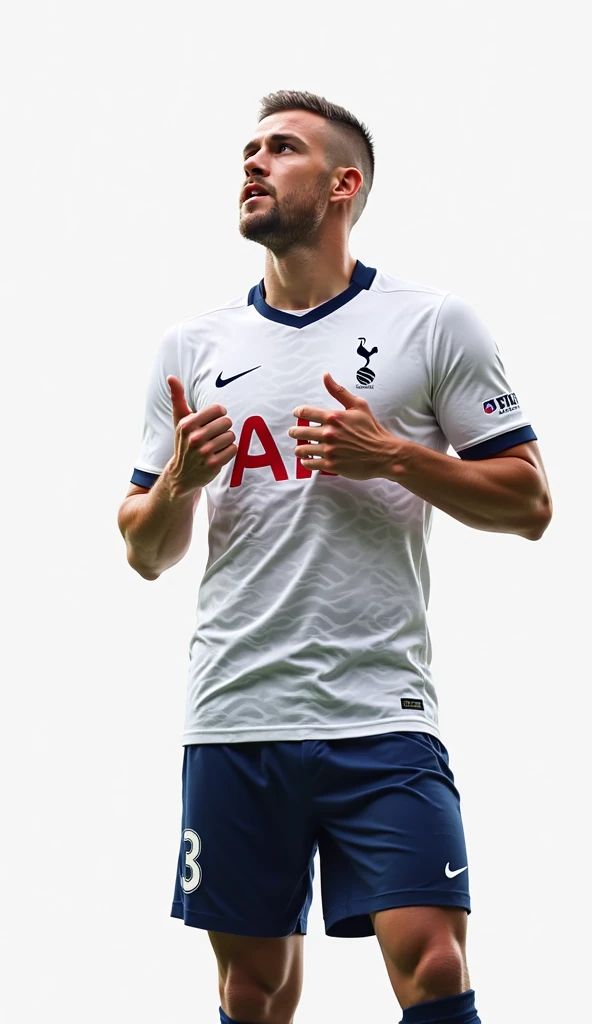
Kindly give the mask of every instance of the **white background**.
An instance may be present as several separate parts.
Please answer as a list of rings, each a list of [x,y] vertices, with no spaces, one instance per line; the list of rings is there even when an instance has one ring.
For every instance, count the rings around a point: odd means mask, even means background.
[[[437,512],[430,546],[433,586],[430,614],[443,735],[461,793],[470,860],[473,912],[469,922],[469,967],[483,1024],[581,1020],[588,963],[589,849],[585,842],[589,731],[587,584],[589,580],[588,468],[590,232],[589,47],[580,3],[398,2],[378,6],[105,2],[21,3],[3,28],[2,336],[4,670],[2,729],[2,981],[0,1006],[10,1024],[218,1021],[216,965],[205,934],[169,918],[180,832],[182,732],[188,645],[207,548],[206,502],[200,504],[189,556],[153,584],[129,569],[116,522],[140,440],[146,383],[158,342],[167,327],[240,294],[262,277],[264,250],[239,236],[238,215],[242,147],[255,131],[260,98],[280,88],[310,90],[354,111],[375,138],[376,178],[366,211],[351,235],[351,255],[388,273],[455,292],[469,301],[495,334],[511,381],[538,434],[555,500],[555,518],[541,542],[471,531]],[[296,1024],[400,1019],[375,939],[326,939],[316,890],[306,945],[305,988]]]

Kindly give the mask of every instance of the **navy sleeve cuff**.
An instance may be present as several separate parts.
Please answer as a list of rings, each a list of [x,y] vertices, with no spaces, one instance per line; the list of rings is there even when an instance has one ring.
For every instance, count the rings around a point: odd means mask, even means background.
[[[134,470],[130,482],[135,485],[144,487],[151,488],[158,479],[160,474],[156,474],[143,471],[134,468]]]
[[[468,448],[458,452],[459,457],[464,460],[478,460],[488,458],[512,447],[538,439],[531,426],[523,426],[486,440]]]

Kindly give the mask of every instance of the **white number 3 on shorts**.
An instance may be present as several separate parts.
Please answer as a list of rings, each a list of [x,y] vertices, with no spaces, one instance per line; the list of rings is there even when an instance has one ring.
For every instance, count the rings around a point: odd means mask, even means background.
[[[201,851],[201,841],[199,836],[193,829],[185,829],[183,835],[184,841],[190,844],[189,849],[185,851],[185,875],[182,874],[180,879],[182,888],[185,893],[190,893],[197,889],[201,882],[202,876],[202,870],[197,860]]]

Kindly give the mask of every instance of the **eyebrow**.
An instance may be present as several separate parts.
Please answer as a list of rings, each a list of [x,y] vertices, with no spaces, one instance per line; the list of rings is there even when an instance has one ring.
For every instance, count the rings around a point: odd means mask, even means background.
[[[274,143],[295,141],[306,149],[308,148],[302,139],[294,135],[287,134],[275,133],[268,137],[271,142]],[[248,152],[255,147],[255,151],[259,144],[258,140],[252,140],[244,147],[243,154],[243,158],[246,158]]]

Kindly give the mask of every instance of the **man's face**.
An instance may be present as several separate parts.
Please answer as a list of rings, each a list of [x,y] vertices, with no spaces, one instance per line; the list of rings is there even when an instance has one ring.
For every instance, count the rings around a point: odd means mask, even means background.
[[[320,116],[306,111],[288,111],[268,116],[261,121],[251,137],[252,142],[245,147],[244,162],[245,179],[241,187],[239,231],[243,237],[260,243],[277,255],[285,254],[295,245],[311,241],[321,225],[328,205],[329,185],[332,172],[326,170],[325,156],[321,135],[325,121]],[[241,190],[250,182],[261,184],[269,194],[264,197],[245,202]],[[289,138],[274,138],[278,134]]]

